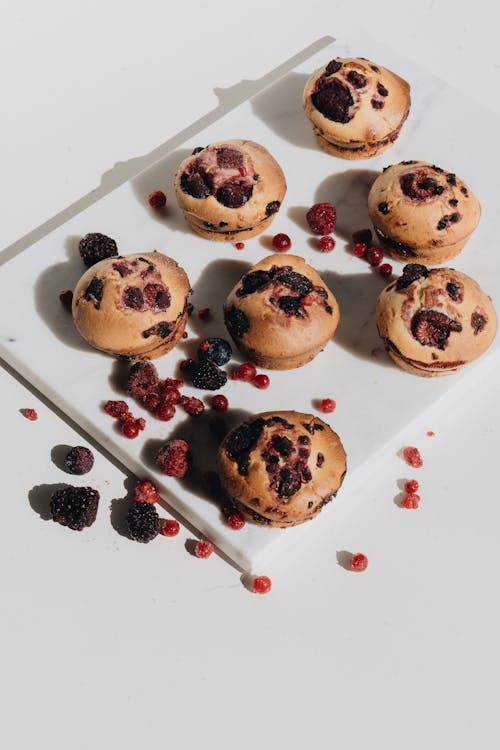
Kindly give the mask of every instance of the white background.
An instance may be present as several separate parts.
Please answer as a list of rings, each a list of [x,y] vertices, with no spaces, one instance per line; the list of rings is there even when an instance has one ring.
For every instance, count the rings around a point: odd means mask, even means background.
[[[496,373],[450,413],[429,426],[437,435],[407,434],[425,449],[426,464],[421,473],[423,504],[416,514],[396,507],[397,481],[408,474],[399,457],[389,457],[379,476],[352,499],[357,521],[334,532],[326,525],[272,568],[273,593],[261,598],[247,592],[237,571],[216,556],[200,562],[183,547],[191,532],[146,546],[129,543],[113,529],[101,507],[99,522],[78,536],[40,519],[35,507],[42,492],[33,488],[65,481],[54,446],[80,444],[85,440],[6,371],[1,371],[3,515],[0,567],[2,581],[0,745],[8,750],[152,746],[153,742],[183,748],[327,747],[356,748],[498,748],[497,696],[498,648],[498,459],[500,407]],[[92,191],[110,189],[163,153],[160,145],[218,104],[217,90],[261,77],[324,34],[354,39],[358,25],[497,112],[500,69],[496,21],[486,2],[368,3],[309,2],[297,9],[271,2],[182,4],[175,8],[164,2],[26,2],[17,5],[1,3],[0,56],[2,103],[0,247],[24,247],[30,240],[21,238]],[[131,481],[101,455],[88,481],[112,498],[123,498]],[[336,562],[340,550],[365,551],[371,563],[363,575],[350,574]],[[37,408],[41,418],[32,424],[18,414],[25,405]]]

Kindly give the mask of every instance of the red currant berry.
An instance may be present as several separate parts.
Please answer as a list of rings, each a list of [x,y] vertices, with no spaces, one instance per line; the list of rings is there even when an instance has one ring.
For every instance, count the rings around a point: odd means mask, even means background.
[[[165,403],[160,403],[155,412],[155,416],[162,421],[167,421],[171,420],[174,416],[176,411],[174,404],[163,402]]]
[[[160,190],[156,190],[149,195],[148,202],[151,207],[156,210],[164,208],[167,202],[167,198],[164,192]]]
[[[178,521],[171,519],[173,520],[165,520],[161,529],[161,533],[165,536],[172,537],[176,536],[179,532],[180,528]]]
[[[350,570],[356,572],[361,572],[367,569],[368,563],[368,559],[363,553],[357,553],[352,556],[350,563]]]
[[[145,419],[141,417],[141,418],[136,419],[135,422],[138,427],[140,431],[143,431],[145,429],[146,423]]]
[[[332,251],[335,247],[335,241],[332,237],[328,236],[322,236],[318,242],[318,249],[322,252],[327,253]]]
[[[269,386],[270,382],[270,380],[268,376],[264,374],[259,374],[254,377],[252,382],[255,386],[260,389],[265,389]]]
[[[383,257],[383,253],[381,249],[376,246],[370,246],[366,251],[366,258],[371,266],[378,266],[382,261]]]
[[[35,409],[31,408],[27,408],[23,410],[23,414],[27,419],[31,421],[35,421],[38,419],[38,415]]]
[[[153,392],[145,395],[143,399],[143,403],[145,407],[148,411],[153,412],[157,407],[160,401],[159,395]]]
[[[252,592],[260,594],[264,594],[268,593],[271,589],[272,585],[271,579],[266,576],[259,576],[253,579],[252,586]]]
[[[237,371],[237,379],[247,382],[253,381],[257,374],[256,366],[251,363],[243,363],[238,367]]]
[[[372,233],[370,229],[362,229],[358,230],[352,234],[352,240],[354,244],[362,243],[366,245],[370,244],[372,240]]]
[[[185,330],[182,334],[182,339],[186,339],[188,338],[188,334]]]
[[[216,411],[223,412],[227,411],[228,407],[228,400],[226,396],[222,395],[216,395],[211,398],[211,404],[212,408]]]
[[[131,422],[124,422],[122,425],[122,434],[126,437],[130,439],[136,438],[139,433],[139,427],[134,420]]]
[[[283,233],[278,233],[273,237],[272,244],[273,249],[279,252],[284,252],[288,251],[291,247],[291,240],[289,236]]]
[[[427,431],[426,435],[429,437],[433,437],[435,436],[435,432],[433,431]]]
[[[403,456],[406,462],[410,465],[416,468],[420,468],[423,464],[423,463],[419,450],[415,447],[408,446],[403,449]]]
[[[366,253],[367,247],[368,246],[364,243],[356,243],[353,248],[353,253],[356,257],[360,258],[364,258]]]
[[[320,408],[321,412],[326,413],[331,413],[335,410],[336,406],[336,404],[335,400],[328,398],[321,400],[320,404]]]
[[[242,250],[245,248],[245,244],[242,242],[237,242],[236,241],[235,246],[236,249],[241,251]]]
[[[412,494],[416,493],[419,488],[419,482],[416,480],[412,479],[405,482],[404,487],[405,492],[408,494]]]
[[[387,278],[391,276],[393,271],[392,265],[388,263],[383,263],[383,264],[379,266],[378,271],[383,278]]]
[[[207,558],[214,552],[214,548],[211,542],[205,540],[201,540],[196,543],[194,550],[195,557],[202,558]]]
[[[161,402],[172,405],[178,403],[181,397],[180,391],[176,387],[172,386],[168,386],[162,390],[161,395]]]
[[[234,530],[239,530],[243,528],[245,524],[245,519],[240,515],[235,513],[231,513],[227,518],[227,522],[230,527]]]

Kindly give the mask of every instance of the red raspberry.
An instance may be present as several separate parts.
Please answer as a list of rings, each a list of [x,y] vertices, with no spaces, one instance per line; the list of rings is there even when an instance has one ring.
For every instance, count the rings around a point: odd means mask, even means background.
[[[136,424],[140,431],[142,431],[145,429],[146,423],[145,419],[141,417],[135,420],[135,424]]]
[[[379,266],[378,271],[383,278],[387,278],[391,276],[393,271],[392,265],[388,263],[383,263],[383,264]]]
[[[383,257],[383,253],[381,249],[376,246],[370,246],[366,251],[366,258],[371,266],[379,266],[382,261]]]
[[[203,321],[207,321],[211,319],[212,315],[210,308],[203,308],[198,311],[198,315],[199,319]]]
[[[412,447],[408,446],[403,449],[403,456],[406,462],[410,465],[416,468],[419,468],[424,464],[419,451],[416,447]]]
[[[405,492],[409,494],[411,494],[416,493],[419,488],[419,482],[416,480],[412,479],[405,482],[404,487]]]
[[[214,552],[214,548],[211,542],[205,540],[201,540],[196,543],[194,550],[195,557],[202,558],[208,558]]]
[[[204,411],[204,405],[202,401],[194,397],[190,397],[182,396],[180,402],[181,407],[183,408],[186,413],[192,416],[196,416]]]
[[[353,253],[356,257],[360,258],[364,258],[366,254],[367,246],[365,243],[356,243],[353,248]]]
[[[154,412],[160,401],[159,395],[156,393],[150,393],[143,397],[143,403],[146,409],[151,412]]]
[[[252,586],[252,592],[260,594],[264,594],[268,593],[271,589],[272,583],[270,578],[266,576],[259,576],[253,579]]]
[[[321,235],[326,235],[330,234],[334,231],[336,222],[336,210],[332,204],[328,202],[321,203],[315,204],[307,211],[306,218],[312,232]]]
[[[235,248],[238,250],[242,250],[245,248],[245,244],[242,242],[236,242],[235,244]]]
[[[184,477],[189,467],[188,455],[189,451],[189,447],[186,441],[179,439],[170,439],[165,442],[158,451],[156,458],[156,463],[161,472],[169,476],[180,478]]]
[[[62,304],[67,310],[71,312],[72,308],[73,292],[70,290],[69,290],[62,292],[59,296],[59,298]]]
[[[370,244],[372,240],[372,233],[370,229],[362,229],[358,230],[352,234],[352,240],[354,244],[362,243],[366,245]]]
[[[292,243],[290,237],[286,234],[282,233],[278,233],[273,237],[272,244],[273,249],[279,252],[284,252],[288,251],[291,247]]]
[[[166,378],[163,382],[159,383],[162,388],[173,387],[178,389],[183,387],[186,383],[182,380],[173,378]]]
[[[260,389],[265,389],[269,386],[270,382],[270,380],[268,376],[264,374],[259,374],[254,377],[253,381],[252,381],[255,386]]]
[[[211,404],[212,408],[216,411],[223,412],[227,411],[228,407],[228,399],[223,395],[216,395],[211,398]]]
[[[420,497],[418,494],[407,494],[401,501],[401,507],[408,509],[418,509],[419,505]]]
[[[138,480],[134,487],[134,500],[140,502],[145,502],[154,503],[158,502],[159,498],[157,489],[153,483],[147,480]]]
[[[322,252],[327,253],[332,251],[335,247],[335,241],[332,237],[328,236],[322,236],[318,242],[318,249]]]
[[[126,438],[132,439],[136,438],[139,433],[139,428],[135,421],[125,422],[122,425],[122,433]]]
[[[367,569],[368,563],[368,559],[363,553],[357,553],[352,556],[350,563],[350,570],[356,572],[361,572]]]
[[[108,400],[104,406],[104,409],[107,414],[117,419],[124,420],[129,413],[128,405],[124,401],[116,400]]]
[[[231,513],[227,518],[227,522],[230,527],[234,530],[239,530],[243,528],[245,524],[245,519],[240,515],[235,513]]]
[[[27,408],[23,410],[23,414],[27,419],[31,421],[35,421],[38,419],[38,415],[35,409],[29,408]]]
[[[174,405],[169,403],[160,403],[155,412],[155,416],[162,421],[169,421],[174,417],[176,410]]]
[[[320,405],[320,410],[324,413],[331,413],[335,410],[336,406],[336,404],[335,400],[328,398],[321,400]]]
[[[161,534],[165,536],[172,537],[176,536],[179,532],[180,528],[178,521],[171,519],[164,521],[163,525],[161,528]]]
[[[148,200],[149,204],[152,208],[157,210],[165,207],[167,200],[167,198],[164,192],[160,190],[156,190],[150,194]]]
[[[233,377],[233,379],[240,380],[247,382],[251,382],[256,377],[257,373],[256,367],[251,363],[242,363],[238,368],[235,373],[238,377]]]

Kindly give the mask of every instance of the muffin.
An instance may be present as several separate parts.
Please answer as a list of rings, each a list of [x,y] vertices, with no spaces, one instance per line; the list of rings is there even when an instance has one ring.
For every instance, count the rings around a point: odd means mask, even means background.
[[[497,328],[496,314],[491,300],[473,279],[453,269],[443,268],[430,270],[419,264],[409,264],[404,267],[402,276],[383,290],[379,296],[376,307],[376,317],[379,333],[385,344],[389,356],[403,369],[414,374],[426,377],[450,374],[459,370],[483,354],[493,341]]]
[[[132,359],[145,357],[156,358],[171,350],[181,337],[187,321],[187,298],[191,291],[186,272],[172,259],[157,251],[149,253],[107,258],[97,263],[87,270],[80,279],[74,292],[72,307],[74,324],[83,338],[96,348],[113,355]]]
[[[405,161],[398,164],[385,168],[372,185],[368,199],[368,210],[381,246],[392,256],[401,260],[416,259],[430,265],[440,264],[454,257],[460,252],[479,222],[481,209],[478,201],[468,186],[453,173],[423,161]]]
[[[329,154],[347,159],[363,159],[372,157],[387,149],[397,138],[410,109],[410,88],[407,82],[392,72],[363,58],[336,58],[314,72],[308,79],[303,94],[303,105],[319,145]]]
[[[346,472],[346,455],[339,437],[327,424],[317,417],[292,411],[280,411],[257,414],[236,427],[224,438],[217,455],[217,470],[222,487],[236,508],[249,521],[267,526],[284,528],[302,523],[315,517],[326,503],[336,496]]]
[[[174,178],[175,189],[177,200],[187,222],[199,234],[208,239],[231,242],[250,238],[264,231],[279,210],[286,192],[286,181],[280,166],[266,149],[259,144],[246,140],[231,140],[210,145],[203,149],[195,149],[192,155],[182,162]]]
[[[260,366],[271,369],[290,369],[304,365],[313,359],[333,335],[339,322],[339,308],[336,300],[317,272],[300,257],[291,255],[273,254],[258,263],[242,276],[230,293],[224,306],[224,317],[228,331],[241,352],[250,360]]]

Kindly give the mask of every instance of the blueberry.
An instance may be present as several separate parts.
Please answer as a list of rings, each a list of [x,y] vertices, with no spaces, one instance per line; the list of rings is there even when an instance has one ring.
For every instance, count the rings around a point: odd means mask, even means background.
[[[210,361],[219,366],[226,364],[232,358],[232,349],[229,343],[222,338],[210,337],[201,342],[197,352],[200,362]]]

